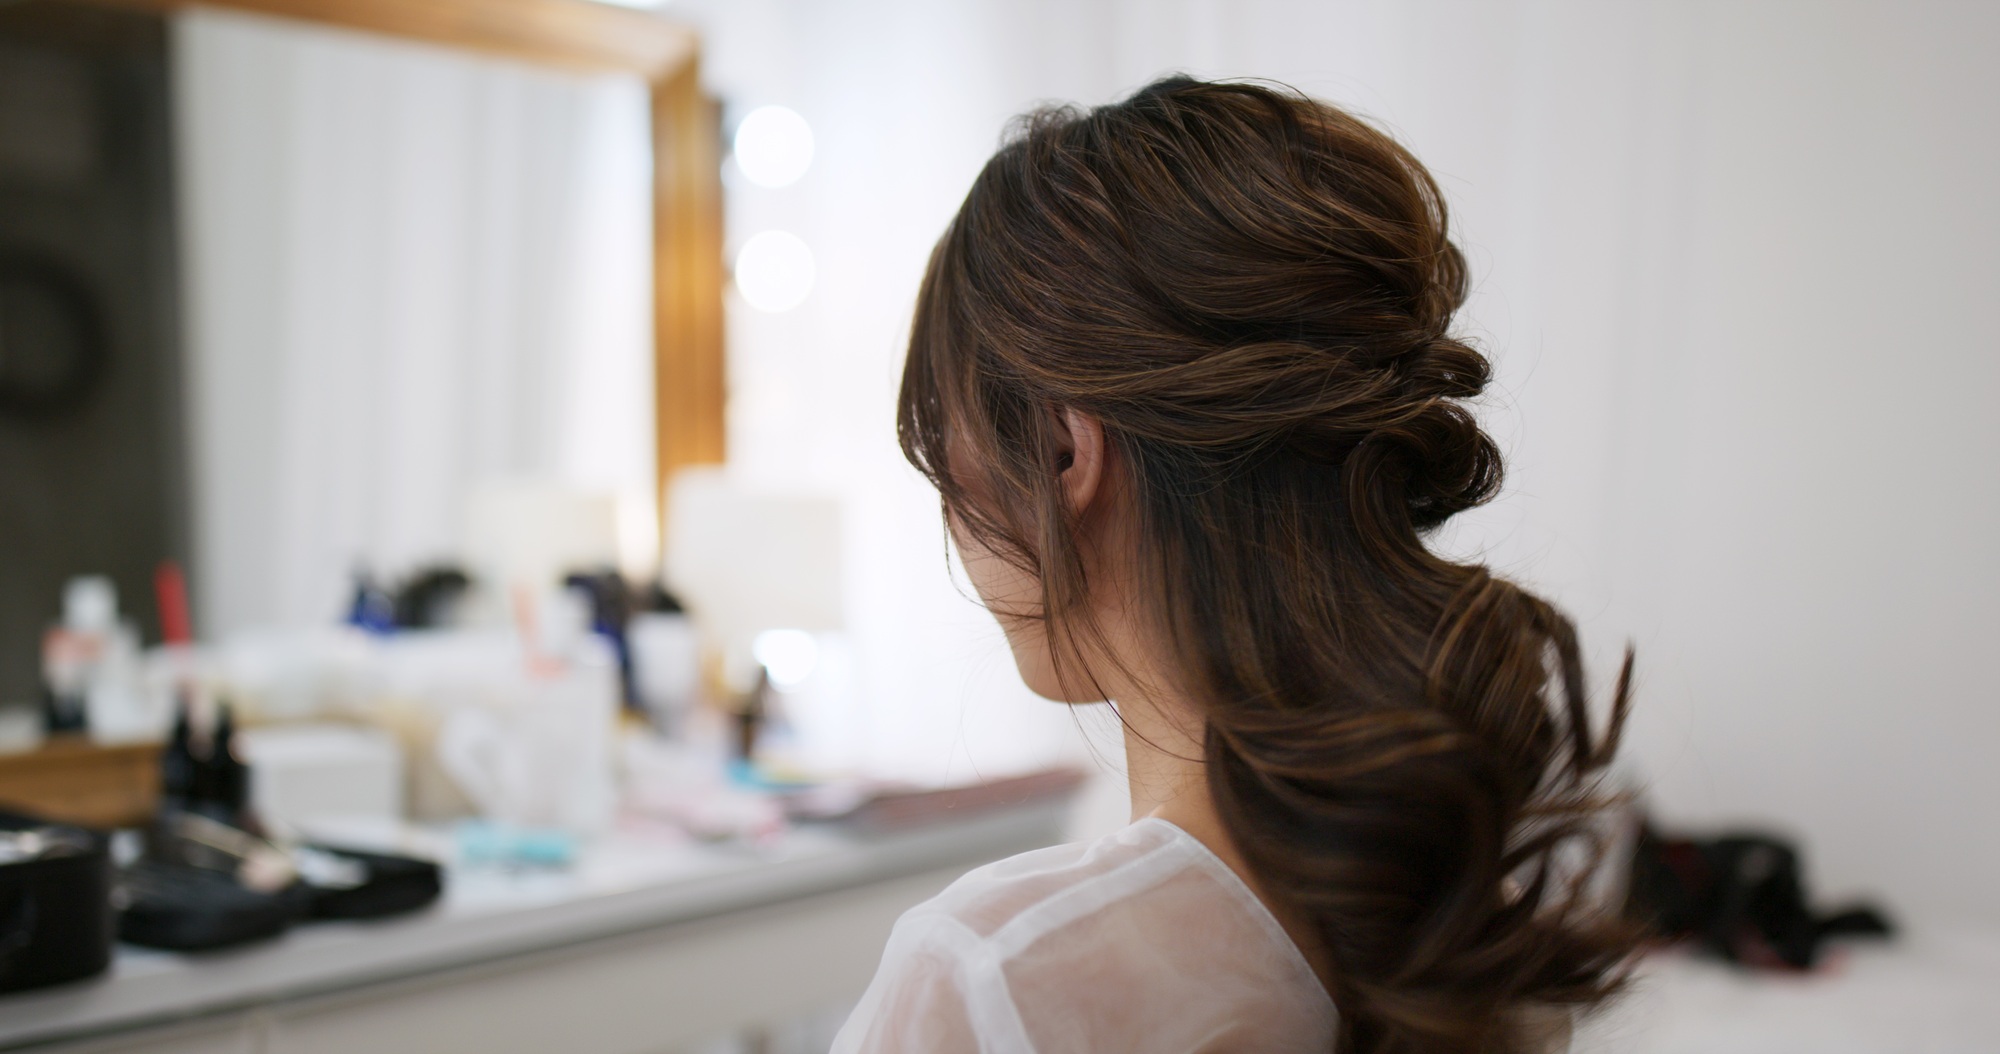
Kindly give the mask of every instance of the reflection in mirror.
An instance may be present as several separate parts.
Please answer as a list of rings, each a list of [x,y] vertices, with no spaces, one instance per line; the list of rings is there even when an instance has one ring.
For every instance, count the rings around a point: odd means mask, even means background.
[[[172,42],[186,277],[196,605],[206,634],[248,627],[324,625],[338,616],[357,570],[399,577],[429,562],[464,557],[474,494],[518,483],[617,496],[616,557],[636,571],[653,560],[650,151],[647,87],[634,76],[578,74],[291,22],[196,9],[177,18]]]

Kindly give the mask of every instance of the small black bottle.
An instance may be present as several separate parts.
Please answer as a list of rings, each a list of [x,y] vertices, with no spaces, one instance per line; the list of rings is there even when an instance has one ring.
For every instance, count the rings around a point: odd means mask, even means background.
[[[183,810],[189,807],[194,791],[198,763],[192,751],[191,741],[192,733],[189,701],[184,693],[177,698],[175,720],[169,741],[162,750],[159,761],[160,781],[160,808],[163,813]]]
[[[198,783],[201,792],[194,809],[221,822],[240,827],[245,825],[248,804],[249,768],[236,757],[234,750],[234,723],[232,707],[224,703],[219,709],[208,756],[202,763]]]
[[[45,685],[42,690],[41,711],[45,733],[52,735],[85,733],[88,729],[88,721],[85,700],[81,695],[59,692],[53,687]]]

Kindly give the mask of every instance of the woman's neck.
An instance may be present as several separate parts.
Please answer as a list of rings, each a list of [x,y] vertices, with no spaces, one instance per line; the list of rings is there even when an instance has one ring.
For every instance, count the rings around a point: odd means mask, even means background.
[[[1201,843],[1243,881],[1275,917],[1330,992],[1330,962],[1312,923],[1288,904],[1270,894],[1245,860],[1216,808],[1208,787],[1200,722],[1191,708],[1163,706],[1141,702],[1118,705],[1123,724],[1132,819],[1159,818],[1175,825]]]
[[[1127,776],[1133,821],[1152,815],[1178,823],[1177,816],[1186,816],[1199,822],[1198,815],[1214,816],[1208,793],[1198,719],[1173,720],[1157,705],[1141,702],[1117,705],[1124,729]]]
[[[1199,720],[1188,708],[1164,706],[1148,702],[1119,703],[1119,713],[1124,726],[1127,775],[1133,821],[1151,817],[1167,820],[1196,838],[1255,888],[1250,872],[1216,809],[1208,787]]]

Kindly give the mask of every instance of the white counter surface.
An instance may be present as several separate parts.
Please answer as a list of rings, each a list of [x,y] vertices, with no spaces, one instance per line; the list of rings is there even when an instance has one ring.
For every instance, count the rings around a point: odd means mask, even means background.
[[[306,923],[275,940],[228,951],[190,955],[120,946],[110,973],[91,981],[0,997],[0,1050],[61,1038],[102,1033],[441,970],[638,930],[709,917],[962,863],[970,865],[1056,841],[1062,831],[1066,802],[1008,810],[901,834],[865,837],[825,828],[796,829],[769,846],[709,845],[638,831],[610,835],[591,846],[569,870],[538,872],[453,872],[441,902],[424,912],[374,923]]]
[[[1580,1031],[1572,1054],[1989,1054],[2000,1049],[2000,932],[1975,926],[1919,928],[1890,942],[1858,941],[1833,948],[1819,970],[1802,974],[1748,971],[1676,951],[1653,956],[1640,969],[1630,994]]]

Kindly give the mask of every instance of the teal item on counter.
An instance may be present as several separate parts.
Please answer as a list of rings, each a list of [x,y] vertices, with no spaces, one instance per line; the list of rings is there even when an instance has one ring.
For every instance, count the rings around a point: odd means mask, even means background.
[[[459,859],[467,865],[519,865],[553,867],[566,867],[574,861],[578,851],[577,838],[569,832],[551,828],[523,828],[486,820],[466,820],[455,829]]]

